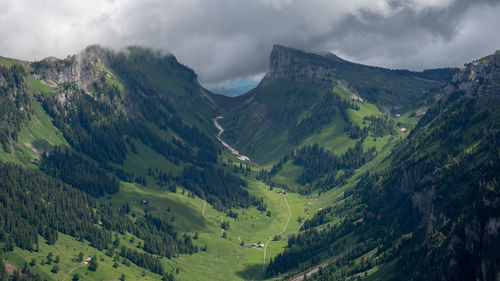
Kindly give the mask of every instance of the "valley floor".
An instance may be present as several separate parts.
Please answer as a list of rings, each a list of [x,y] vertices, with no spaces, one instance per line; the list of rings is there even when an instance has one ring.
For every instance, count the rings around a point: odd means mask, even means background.
[[[177,258],[170,259],[162,258],[168,272],[177,272],[175,280],[199,280],[199,276],[204,276],[204,280],[263,280],[263,269],[269,260],[283,250],[286,245],[286,235],[297,231],[300,227],[297,218],[305,216],[309,201],[306,197],[293,193],[284,196],[260,182],[248,177],[250,191],[263,197],[271,214],[270,218],[255,208],[235,210],[239,217],[235,219],[215,210],[211,205],[198,198],[192,198],[180,189],[176,194],[157,188],[140,186],[128,183],[122,183],[120,192],[112,197],[109,202],[116,205],[131,201],[132,212],[140,213],[146,210],[168,217],[177,231],[193,236],[198,233],[199,237],[194,243],[201,247],[206,247],[206,251],[191,255],[181,255]],[[162,278],[158,275],[149,273],[141,277],[143,270],[134,265],[124,265],[120,263],[118,267],[113,269],[113,259],[89,246],[88,242],[79,242],[75,238],[59,233],[59,238],[54,246],[41,242],[39,252],[16,249],[4,257],[6,262],[18,268],[23,268],[25,261],[37,260],[37,264],[31,267],[31,271],[37,273],[48,280],[69,280],[68,276],[76,274],[94,279],[116,280],[124,273],[128,280],[158,280]],[[88,271],[85,265],[74,260],[80,251],[85,257],[98,256],[99,270],[95,272]],[[132,238],[130,232],[120,236],[120,245],[134,247],[140,241]],[[50,272],[56,263],[40,264],[51,251],[54,257],[60,256],[57,273]],[[230,222],[230,229],[222,230],[221,221]],[[250,248],[251,243],[264,244],[263,248]],[[221,237],[224,231],[228,237]],[[275,237],[281,237],[277,242]]]

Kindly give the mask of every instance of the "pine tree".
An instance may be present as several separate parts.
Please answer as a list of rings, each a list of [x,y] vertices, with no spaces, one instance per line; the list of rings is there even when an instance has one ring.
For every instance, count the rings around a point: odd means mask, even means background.
[[[88,267],[89,270],[92,271],[96,271],[98,267],[97,257],[95,256],[93,256],[90,261]]]

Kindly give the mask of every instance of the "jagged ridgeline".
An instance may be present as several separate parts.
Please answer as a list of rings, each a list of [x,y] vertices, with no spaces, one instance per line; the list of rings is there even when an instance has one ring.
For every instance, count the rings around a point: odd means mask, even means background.
[[[232,100],[219,99],[227,113],[222,121],[225,130],[224,139],[235,146],[240,151],[259,163],[271,163],[298,145],[303,145],[312,135],[335,138],[342,134],[337,131],[327,133],[324,126],[329,124],[347,130],[351,136],[365,136],[367,132],[362,132],[363,126],[346,113],[349,109],[357,111],[366,116],[371,114],[364,108],[360,108],[360,104],[373,105],[380,109],[370,112],[381,115],[385,113],[394,116],[433,103],[436,94],[451,78],[456,69],[443,69],[415,72],[400,70],[392,70],[358,64],[346,61],[332,54],[317,55],[277,45],[273,48],[270,58],[269,69],[264,78],[257,88],[244,95]]]

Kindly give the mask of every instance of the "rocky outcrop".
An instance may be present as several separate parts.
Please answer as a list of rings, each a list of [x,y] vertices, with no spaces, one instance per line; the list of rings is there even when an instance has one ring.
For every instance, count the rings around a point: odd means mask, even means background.
[[[51,80],[57,83],[70,83],[75,84],[78,88],[85,89],[101,75],[102,71],[96,68],[97,65],[101,64],[108,51],[98,46],[94,45],[88,47],[76,55],[71,56],[63,60],[58,60],[57,58],[51,57],[44,59],[37,70],[41,74],[41,78],[45,80]]]
[[[454,75],[452,82],[446,89],[445,93],[449,95],[450,94],[457,91],[461,91],[465,93],[467,97],[474,97],[479,96],[484,98],[500,100],[500,49],[493,54],[465,65],[461,71]]]
[[[415,107],[431,94],[435,94],[443,88],[448,81],[444,77],[452,78],[446,74],[454,73],[454,69],[436,70],[429,70],[421,72],[416,72],[405,70],[394,70],[360,64],[344,60],[333,54],[329,53],[321,54],[309,53],[275,44],[270,56],[269,70],[259,86],[265,87],[278,80],[284,80],[294,83],[307,83],[330,88],[336,85],[345,85],[358,96],[369,102],[374,103],[392,113],[403,113]]]
[[[0,87],[6,87],[7,85],[5,78],[4,79],[3,75],[0,74]]]
[[[419,249],[412,253],[416,262],[422,262],[412,274],[416,280],[500,280],[500,219],[499,215],[500,201],[498,184],[499,160],[497,152],[499,141],[499,120],[493,113],[500,103],[500,51],[495,54],[468,64],[458,73],[454,75],[453,81],[445,88],[442,102],[431,108],[421,120],[408,139],[409,145],[403,148],[412,153],[404,154],[405,150],[397,151],[398,157],[391,172],[392,178],[388,182],[390,198],[385,201],[411,202],[413,206],[401,205],[392,209],[413,210],[411,219],[417,223],[409,228],[423,241]],[[469,147],[476,142],[475,149],[464,153],[464,148]],[[449,143],[453,143],[462,149],[450,148]],[[474,134],[472,128],[483,133]],[[467,140],[468,135],[473,135],[473,140]],[[435,147],[432,151],[426,152],[431,147]]]
[[[301,51],[278,45],[274,45],[273,49],[270,56],[269,70],[264,79],[263,80],[263,84],[269,83],[276,80],[286,78],[296,82],[327,83],[335,82],[335,69],[316,64],[312,64],[303,57],[306,56],[317,56],[324,60],[331,58],[328,56],[323,57],[313,54],[306,54]],[[339,58],[333,55],[332,56],[338,59]]]

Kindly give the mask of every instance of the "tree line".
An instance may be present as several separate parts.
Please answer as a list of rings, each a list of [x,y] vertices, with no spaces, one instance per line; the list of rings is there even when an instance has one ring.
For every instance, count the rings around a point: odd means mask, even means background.
[[[262,180],[273,186],[271,179],[283,166],[286,162],[291,161],[296,165],[303,166],[303,172],[297,177],[297,182],[302,185],[309,185],[307,190],[303,190],[303,192],[310,192],[314,189],[319,189],[328,190],[339,184],[343,184],[354,172],[353,170],[358,168],[373,159],[376,155],[376,148],[372,147],[365,151],[360,140],[354,146],[341,155],[334,154],[317,144],[307,145],[292,152],[286,155],[271,168],[270,173],[263,169],[259,173],[256,178]]]

